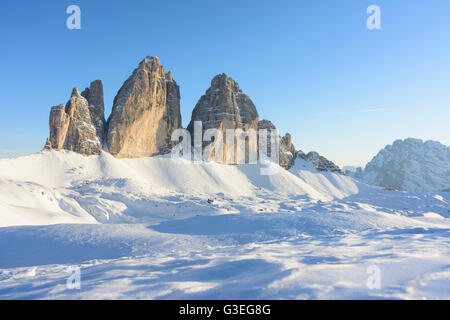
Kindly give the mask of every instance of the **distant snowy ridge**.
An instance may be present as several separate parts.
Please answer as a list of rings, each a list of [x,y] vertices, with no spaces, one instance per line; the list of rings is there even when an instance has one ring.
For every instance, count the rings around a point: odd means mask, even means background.
[[[404,140],[396,140],[392,145],[388,145],[377,154],[366,166],[363,171],[360,167],[354,175],[354,176],[368,184],[405,191],[416,192],[431,192],[450,191],[450,147],[444,145],[435,141],[423,141],[420,139],[409,138]]]

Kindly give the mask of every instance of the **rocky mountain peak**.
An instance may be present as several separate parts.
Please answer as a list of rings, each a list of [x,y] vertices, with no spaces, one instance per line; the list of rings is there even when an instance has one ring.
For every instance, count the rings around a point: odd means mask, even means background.
[[[143,60],[142,59],[138,65],[138,69],[145,69],[152,70],[152,68],[156,68],[162,65],[159,58],[155,56],[148,56],[143,59]]]
[[[161,77],[165,78],[164,68],[161,63],[158,57],[148,56],[140,61],[137,66],[132,72],[130,76],[125,82],[121,89],[127,88],[127,86],[124,86],[126,82],[135,82],[136,78],[153,77],[157,77],[155,78]]]
[[[81,96],[77,87],[75,87],[72,89],[71,98],[77,97],[81,97]]]
[[[142,60],[132,74],[124,83],[118,92],[114,100],[112,112],[108,120],[108,129],[106,140],[109,152],[119,158],[132,158],[150,156],[168,152],[172,144],[171,137],[173,130],[181,127],[180,100],[179,87],[173,79],[171,73],[167,75],[158,57],[149,56]]]
[[[249,97],[243,93],[236,81],[224,73],[214,76],[211,81],[211,85],[200,99],[192,112],[192,119],[187,129],[193,128],[193,121],[202,121],[204,129],[212,128],[223,129],[234,129],[238,128],[247,129],[252,128],[257,130],[258,124],[258,113],[255,106]]]
[[[211,81],[211,85],[209,90],[218,90],[216,89],[225,90],[229,90],[233,92],[234,93],[242,93],[242,90],[240,90],[239,85],[234,79],[228,76],[224,73],[215,76]]]
[[[436,141],[424,141],[420,139],[408,138],[407,139],[394,141],[392,145],[388,145],[383,149],[366,165],[364,170],[358,168],[355,177],[367,183],[387,188],[406,191],[419,192],[450,190],[450,147],[444,145]]]
[[[291,133],[287,133],[281,138],[283,139],[281,139],[284,144],[289,148],[292,148],[293,146],[292,142],[292,138],[290,134]],[[295,152],[295,147],[294,150]]]
[[[181,127],[180,98],[180,89],[174,79],[171,71],[166,72],[157,56],[146,56],[138,65],[119,90],[114,100],[112,111],[107,121],[105,121],[104,112],[103,86],[100,80],[93,81],[81,94],[76,87],[72,90],[70,100],[65,104],[52,107],[50,114],[50,135],[45,144],[45,149],[67,149],[87,155],[100,153],[105,142],[109,152],[117,158],[134,158],[152,156],[169,152],[175,143],[170,140],[173,131]],[[187,128],[194,138],[194,121],[200,121],[203,135],[207,129],[218,129],[222,134],[222,139],[212,138],[208,141],[203,142],[203,147],[212,144],[212,155],[218,150],[222,159],[214,159],[229,164],[243,161],[236,157],[237,147],[234,148],[234,160],[226,155],[227,129],[241,129],[246,137],[245,163],[256,161],[253,155],[259,155],[258,145],[261,140],[258,131],[267,128],[267,155],[271,157],[271,131],[276,130],[275,124],[268,120],[259,120],[258,112],[253,102],[240,88],[238,83],[224,72],[213,77],[210,86],[200,98],[193,110],[191,120]],[[286,133],[283,137],[278,136],[279,165],[288,170],[294,165],[297,157],[308,160],[319,170],[341,171],[336,165],[315,152],[311,152],[306,155],[300,151],[296,151],[290,134]],[[252,130],[256,131],[256,139],[246,139],[254,136]],[[418,142],[410,140],[411,145]],[[400,142],[393,142],[396,147]]]
[[[342,172],[339,166],[338,166],[334,163],[326,158],[322,156],[317,152],[316,151],[312,151],[307,154],[306,155],[306,159],[312,163],[317,170],[322,171],[329,171],[342,173]]]
[[[225,149],[226,133],[226,129],[241,129],[244,131],[251,129],[258,130],[258,113],[255,106],[249,97],[241,91],[236,81],[224,73],[215,76],[211,81],[211,84],[194,108],[191,119],[187,129],[191,132],[191,136],[194,137],[194,121],[201,121],[203,132],[209,129],[217,129],[222,132],[223,138],[222,142],[216,142],[214,148],[218,150],[221,148]],[[225,163],[234,163],[234,159],[227,159],[225,152],[223,155]],[[256,140],[253,145],[249,146],[256,154],[257,150]]]
[[[301,159],[307,162],[315,168],[316,170],[321,171],[329,171],[337,173],[343,173],[340,167],[338,166],[334,163],[323,156],[321,156],[318,152],[314,151],[308,152],[306,155],[303,151],[299,150],[296,153],[296,158]]]
[[[92,122],[87,100],[80,94],[76,87],[72,91],[70,100],[64,105],[52,106],[49,119],[50,135],[46,142],[44,149],[48,150],[53,149],[57,150],[64,149],[77,152],[84,155],[100,154],[102,149],[100,140],[98,139],[95,128]]]

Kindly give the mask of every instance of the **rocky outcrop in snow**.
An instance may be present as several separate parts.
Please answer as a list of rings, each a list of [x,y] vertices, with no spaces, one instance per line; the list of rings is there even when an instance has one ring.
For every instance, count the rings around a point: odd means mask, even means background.
[[[119,158],[137,158],[169,153],[175,142],[171,141],[173,131],[181,127],[180,98],[180,88],[173,79],[171,72],[165,72],[159,58],[148,56],[143,60],[124,83],[115,97],[111,114],[106,123],[104,115],[103,86],[101,80],[95,80],[80,94],[76,88],[68,104],[53,107],[50,116],[50,136],[47,140],[44,149],[66,149],[86,155],[100,154],[104,143],[112,155]],[[196,121],[201,122],[201,147],[209,147],[210,160],[228,164],[247,162],[255,162],[262,152],[258,149],[260,138],[258,133],[260,129],[267,129],[267,156],[272,157],[271,132],[277,128],[268,120],[259,120],[257,109],[250,98],[244,94],[235,80],[223,73],[212,78],[210,87],[199,100],[192,113],[192,117],[187,129],[191,134],[191,141],[195,143]],[[300,151],[296,151],[290,134],[286,133],[283,137],[278,136],[279,165],[287,170],[295,165],[295,159],[299,156],[308,161],[318,170],[340,172],[338,166],[312,151],[306,155]],[[238,140],[246,139],[240,150],[235,144],[231,157],[226,146],[228,140],[227,129],[241,129],[243,134]],[[222,135],[220,140],[213,135],[205,138],[205,132],[209,129],[218,129]],[[241,157],[245,152],[245,160]]]
[[[306,154],[300,150],[296,151],[294,144],[292,143],[292,139],[290,133],[286,133],[283,137],[279,136],[279,165],[287,170],[293,167],[297,158],[300,158],[308,162],[312,167],[319,171],[329,171],[333,172],[342,173],[341,169],[331,161],[320,155],[317,152],[313,151]],[[269,135],[271,131],[276,129],[275,125],[271,121],[263,119],[259,121],[258,126],[259,129],[267,129],[268,134],[267,141],[267,145],[268,155],[270,158],[271,143]]]
[[[293,145],[291,136],[288,132],[280,139],[279,158],[279,162],[280,166],[286,169],[290,168],[295,164],[296,154],[295,146]]]
[[[291,135],[287,132],[283,137],[279,136],[279,165],[286,169],[290,168],[295,164],[296,152],[295,148],[292,142]],[[275,125],[269,120],[263,119],[258,122],[258,132],[263,129],[267,129],[267,156],[271,157],[272,152],[271,146],[272,148],[271,141],[271,132],[276,129]],[[258,144],[259,147],[259,141]]]
[[[134,158],[150,156],[169,152],[172,145],[171,136],[173,130],[181,127],[180,100],[179,87],[173,79],[170,72],[166,74],[158,57],[146,57],[133,72],[131,76],[127,79],[115,97],[112,112],[108,120],[106,140],[109,152],[113,155],[120,158]]]
[[[440,191],[450,191],[450,147],[444,145],[435,141],[428,141],[424,142],[419,139],[408,138],[404,140],[396,140],[392,145],[388,145],[375,156],[366,166],[363,171],[360,167],[355,174],[355,177],[367,183],[387,188],[399,190],[415,192]]]
[[[329,171],[333,172],[342,173],[342,171],[339,166],[338,166],[331,161],[314,151],[312,151],[307,154],[306,154],[300,150],[296,152],[296,157],[300,158],[307,161],[311,163],[316,170],[321,171]]]
[[[66,105],[53,106],[51,109],[49,121],[50,135],[46,142],[44,149],[48,150],[52,149],[59,150],[64,149],[77,152],[84,155],[100,154],[102,149],[101,143],[97,136],[97,131],[92,121],[90,111],[88,106],[88,102],[79,92],[77,88],[74,88],[70,99]]]

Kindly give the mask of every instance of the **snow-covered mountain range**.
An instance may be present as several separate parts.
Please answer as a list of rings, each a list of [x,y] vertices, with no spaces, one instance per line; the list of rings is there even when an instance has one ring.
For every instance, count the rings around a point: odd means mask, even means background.
[[[185,158],[172,161],[170,153],[175,142],[171,134],[181,131],[180,92],[171,72],[166,73],[158,58],[150,56],[142,60],[115,96],[112,112],[106,121],[104,113],[103,86],[100,80],[93,81],[81,94],[75,87],[68,102],[51,108],[49,121],[50,133],[42,152],[13,159],[0,159],[0,299],[48,298],[55,299],[221,299],[438,298],[447,298],[450,281],[449,265],[450,193],[442,191],[449,188],[449,148],[437,143],[410,139],[396,142],[382,151],[362,170],[355,172],[363,182],[344,174],[336,164],[313,151],[306,154],[294,147],[290,133],[280,136],[279,148],[268,138],[277,128],[268,120],[261,120],[254,104],[233,79],[224,74],[215,76],[195,107],[184,137],[195,136],[195,123],[203,123],[197,133],[206,134],[207,129],[258,131],[249,147],[257,146],[258,161],[209,162]],[[72,291],[66,285],[68,266],[80,268],[82,282],[80,290]],[[368,266],[376,266],[382,274],[382,287],[374,291],[367,285]],[[279,161],[267,161],[266,146],[279,152]],[[208,140],[218,150],[224,150],[227,139]],[[396,192],[391,188],[416,191],[437,191],[430,193]],[[261,175],[262,166],[271,169],[272,175]]]
[[[419,139],[408,138],[404,140],[396,140],[392,145],[388,145],[377,154],[366,166],[363,171],[360,167],[353,176],[369,184],[399,190],[415,192],[427,192],[450,191],[450,147],[444,145],[435,141],[423,141]]]

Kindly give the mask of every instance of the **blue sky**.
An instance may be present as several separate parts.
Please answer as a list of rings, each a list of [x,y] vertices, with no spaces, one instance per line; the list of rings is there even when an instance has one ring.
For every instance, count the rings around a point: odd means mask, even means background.
[[[261,118],[271,119],[282,133],[291,132],[296,148],[306,152],[314,149],[340,165],[364,165],[382,148],[396,139],[410,137],[437,140],[450,146],[450,1],[380,0],[274,1],[270,0],[110,1],[42,1],[2,0],[0,6],[0,35],[2,42],[0,53],[0,157],[13,156],[36,152],[42,149],[48,133],[48,115],[51,106],[66,102],[73,87],[85,88],[93,79],[101,79],[104,85],[106,114],[110,113],[113,99],[121,85],[141,60],[148,55],[159,56],[166,70],[172,70],[174,78],[181,87],[181,108],[184,126],[189,122],[193,107],[208,87],[213,75],[224,72],[234,78],[255,103]],[[381,30],[369,31],[366,26],[366,8],[373,3],[381,7]],[[71,3],[81,7],[81,30],[67,30],[66,25],[66,9]]]

